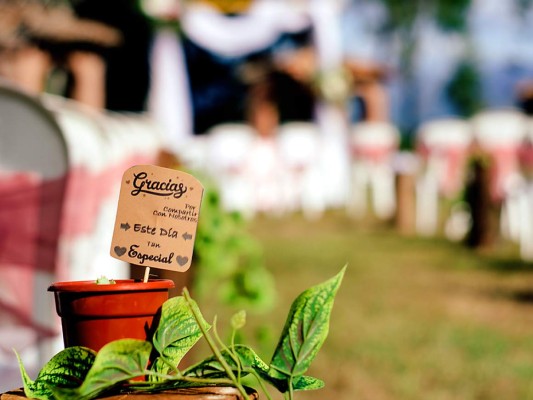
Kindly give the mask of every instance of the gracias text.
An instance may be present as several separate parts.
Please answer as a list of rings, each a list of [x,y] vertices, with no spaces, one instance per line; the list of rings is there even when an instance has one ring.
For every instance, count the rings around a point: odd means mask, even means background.
[[[182,183],[174,183],[171,178],[166,181],[160,181],[147,179],[148,174],[143,171],[138,173],[134,173],[133,185],[136,189],[131,191],[131,196],[136,196],[142,193],[160,196],[172,196],[177,199],[182,197],[183,194],[187,192],[187,187]]]

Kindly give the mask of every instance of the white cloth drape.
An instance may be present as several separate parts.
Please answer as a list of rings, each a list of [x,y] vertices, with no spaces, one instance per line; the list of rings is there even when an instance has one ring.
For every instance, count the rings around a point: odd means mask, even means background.
[[[324,101],[319,101],[316,110],[316,119],[324,136],[323,146],[320,161],[323,171],[323,175],[328,177],[325,181],[328,207],[345,207],[349,194],[350,170],[350,162],[348,148],[348,123],[345,111],[342,107],[331,104]],[[334,70],[341,67],[343,61],[342,38],[339,22],[342,9],[339,1],[310,0],[310,12],[315,33],[314,40],[318,58],[319,67],[324,71]]]
[[[148,110],[161,127],[167,145],[171,151],[178,152],[183,142],[193,134],[192,122],[192,109],[189,90],[188,79],[182,47],[176,32],[169,29],[164,29],[157,33],[153,45],[151,57],[152,74],[150,91],[148,101]]]
[[[180,18],[183,31],[190,40],[209,51],[221,56],[230,57],[240,57],[264,49],[273,44],[283,32],[294,32],[302,30],[310,25],[310,20],[305,11],[296,9],[282,1],[256,0],[247,14],[236,16],[228,16],[205,4],[194,4],[183,8]],[[164,29],[156,34],[151,54],[152,80],[148,103],[148,109],[156,121],[161,125],[169,150],[179,153],[187,139],[193,135],[193,114],[184,55],[178,35],[171,30]]]
[[[185,8],[181,20],[183,30],[190,39],[199,45],[222,56],[233,57],[242,56],[265,48],[273,44],[283,32],[296,32],[304,29],[309,26],[310,21],[306,13],[283,1],[261,0],[256,0],[246,14],[235,16],[226,16],[206,4],[197,4]]]

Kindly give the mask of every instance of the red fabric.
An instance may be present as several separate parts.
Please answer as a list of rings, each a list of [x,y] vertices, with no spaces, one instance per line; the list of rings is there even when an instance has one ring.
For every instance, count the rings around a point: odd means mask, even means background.
[[[34,279],[37,272],[50,274],[58,280],[69,280],[70,244],[75,242],[80,235],[89,235],[94,232],[102,202],[118,191],[124,171],[134,165],[155,163],[155,156],[139,154],[135,154],[97,173],[92,173],[82,167],[73,168],[66,176],[57,179],[44,181],[33,174],[27,173],[20,173],[0,175],[0,273],[2,277],[0,300],[0,311],[13,316],[23,325],[30,326],[41,335],[47,336],[57,334],[54,329],[35,324],[33,316],[34,296]]]
[[[519,149],[519,158],[521,167],[528,173],[531,173],[533,170],[533,143],[529,142],[528,143],[524,143]]]
[[[502,146],[487,148],[486,150],[492,159],[490,170],[490,191],[492,199],[497,202],[502,200],[505,196],[505,186],[511,174],[519,171],[519,160],[518,156],[519,146]]]
[[[416,146],[416,153],[421,156],[422,159],[427,160],[427,157],[428,159],[430,153],[430,149],[428,146],[421,142],[418,142]]]
[[[29,265],[45,271],[53,271],[55,265],[59,232],[59,221],[63,199],[65,182],[64,178],[48,181],[42,181],[33,175],[19,173],[0,177],[0,265],[7,264]]]
[[[47,181],[43,181],[33,174],[26,172],[0,176],[0,269],[1,277],[0,312],[15,317],[20,324],[31,327],[41,336],[52,336],[57,334],[57,330],[34,323],[33,315],[34,297],[34,279],[38,270],[40,274],[51,274],[55,270],[58,248],[61,207],[64,195],[65,178]]]
[[[106,169],[93,173],[82,167],[72,168],[69,172],[65,200],[61,220],[61,231],[60,236],[64,244],[64,252],[56,263],[56,273],[63,280],[69,280],[69,244],[78,237],[92,234],[95,230],[102,203],[108,199],[113,193],[118,193],[123,173],[132,166],[143,164],[152,164],[156,162],[156,156],[149,154],[132,154],[131,156],[114,164],[109,165]]]
[[[119,163],[108,166],[106,169],[93,174],[85,168],[79,166],[69,171],[66,198],[62,215],[62,219],[61,234],[69,238],[83,234],[87,234],[93,231],[102,202],[115,192],[120,186],[122,175],[128,168],[134,165],[145,164],[150,164],[155,162],[155,157],[147,155],[133,155]]]
[[[469,152],[469,146],[463,146],[453,145],[438,147],[430,147],[423,143],[419,143],[417,147],[417,152],[423,160],[428,161],[430,157],[437,157],[443,162],[444,166],[442,174],[439,178],[439,190],[444,196],[451,197],[458,193],[461,189],[464,183],[464,179]]]
[[[376,162],[382,162],[386,160],[391,156],[396,149],[396,147],[388,145],[368,145],[364,146],[358,145],[352,145],[352,156],[355,158],[362,158]]]
[[[0,177],[0,264],[19,261],[25,264],[33,264],[36,257],[36,244],[38,233],[38,227],[40,195],[41,184],[35,176],[27,174],[14,174]]]
[[[2,291],[0,295],[0,315],[4,320],[8,318],[16,320],[19,325],[30,327],[41,337],[53,337],[60,333],[60,327],[57,322],[53,317],[54,310],[49,310],[50,318],[46,326],[36,321],[34,316],[35,292],[36,285],[34,281],[35,275],[34,271],[26,266],[17,265],[10,268],[5,266],[0,270],[2,274],[2,283],[0,283],[0,287]],[[40,297],[48,295],[47,293],[41,293]],[[43,291],[43,288],[38,289]]]
[[[468,154],[467,149],[460,147],[450,148],[445,149],[443,156],[446,160],[446,165],[442,182],[441,183],[441,190],[445,196],[453,196],[460,191],[464,183],[464,179]]]

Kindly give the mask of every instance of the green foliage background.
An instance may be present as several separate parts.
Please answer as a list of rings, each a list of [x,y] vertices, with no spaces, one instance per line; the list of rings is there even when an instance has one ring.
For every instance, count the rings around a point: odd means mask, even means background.
[[[382,28],[382,33],[399,38],[401,45],[400,63],[401,73],[407,81],[413,81],[413,58],[416,50],[417,40],[420,34],[418,30],[419,18],[426,17],[433,19],[444,32],[461,35],[469,49],[450,80],[446,88],[446,94],[453,105],[458,116],[469,117],[483,106],[479,74],[474,51],[469,46],[470,39],[467,22],[467,16],[472,0],[369,0],[383,4],[388,11],[388,17]],[[416,89],[412,88],[411,96],[416,96]],[[416,129],[415,125],[406,129]],[[525,1],[516,0],[521,4]]]
[[[222,206],[220,196],[216,186],[207,178],[202,177],[205,188],[197,231],[194,252],[194,274],[193,290],[197,298],[203,301],[211,299],[234,308],[243,308],[249,311],[262,311],[270,309],[273,305],[276,297],[274,280],[271,273],[265,266],[263,248],[247,230],[248,225],[246,219],[239,213],[225,211]]]

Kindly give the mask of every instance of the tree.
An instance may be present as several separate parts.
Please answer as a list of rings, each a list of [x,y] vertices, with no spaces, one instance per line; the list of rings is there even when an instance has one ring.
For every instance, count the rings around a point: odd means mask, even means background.
[[[472,0],[370,0],[368,1],[381,3],[387,9],[387,18],[382,27],[382,33],[389,36],[392,43],[398,46],[399,66],[399,72],[405,83],[405,87],[402,102],[405,108],[404,113],[407,117],[407,126],[402,128],[408,131],[415,129],[418,122],[416,113],[418,100],[418,93],[414,71],[414,57],[417,49],[424,25],[428,21],[434,21],[443,32],[460,34],[468,44],[468,32],[467,15]],[[475,69],[472,52],[467,51],[464,62],[460,63],[456,77],[451,80],[453,88],[446,91],[459,114],[470,113],[474,104],[479,104],[479,83]],[[465,98],[465,96],[474,96],[477,98]],[[469,107],[467,111],[465,104]]]

